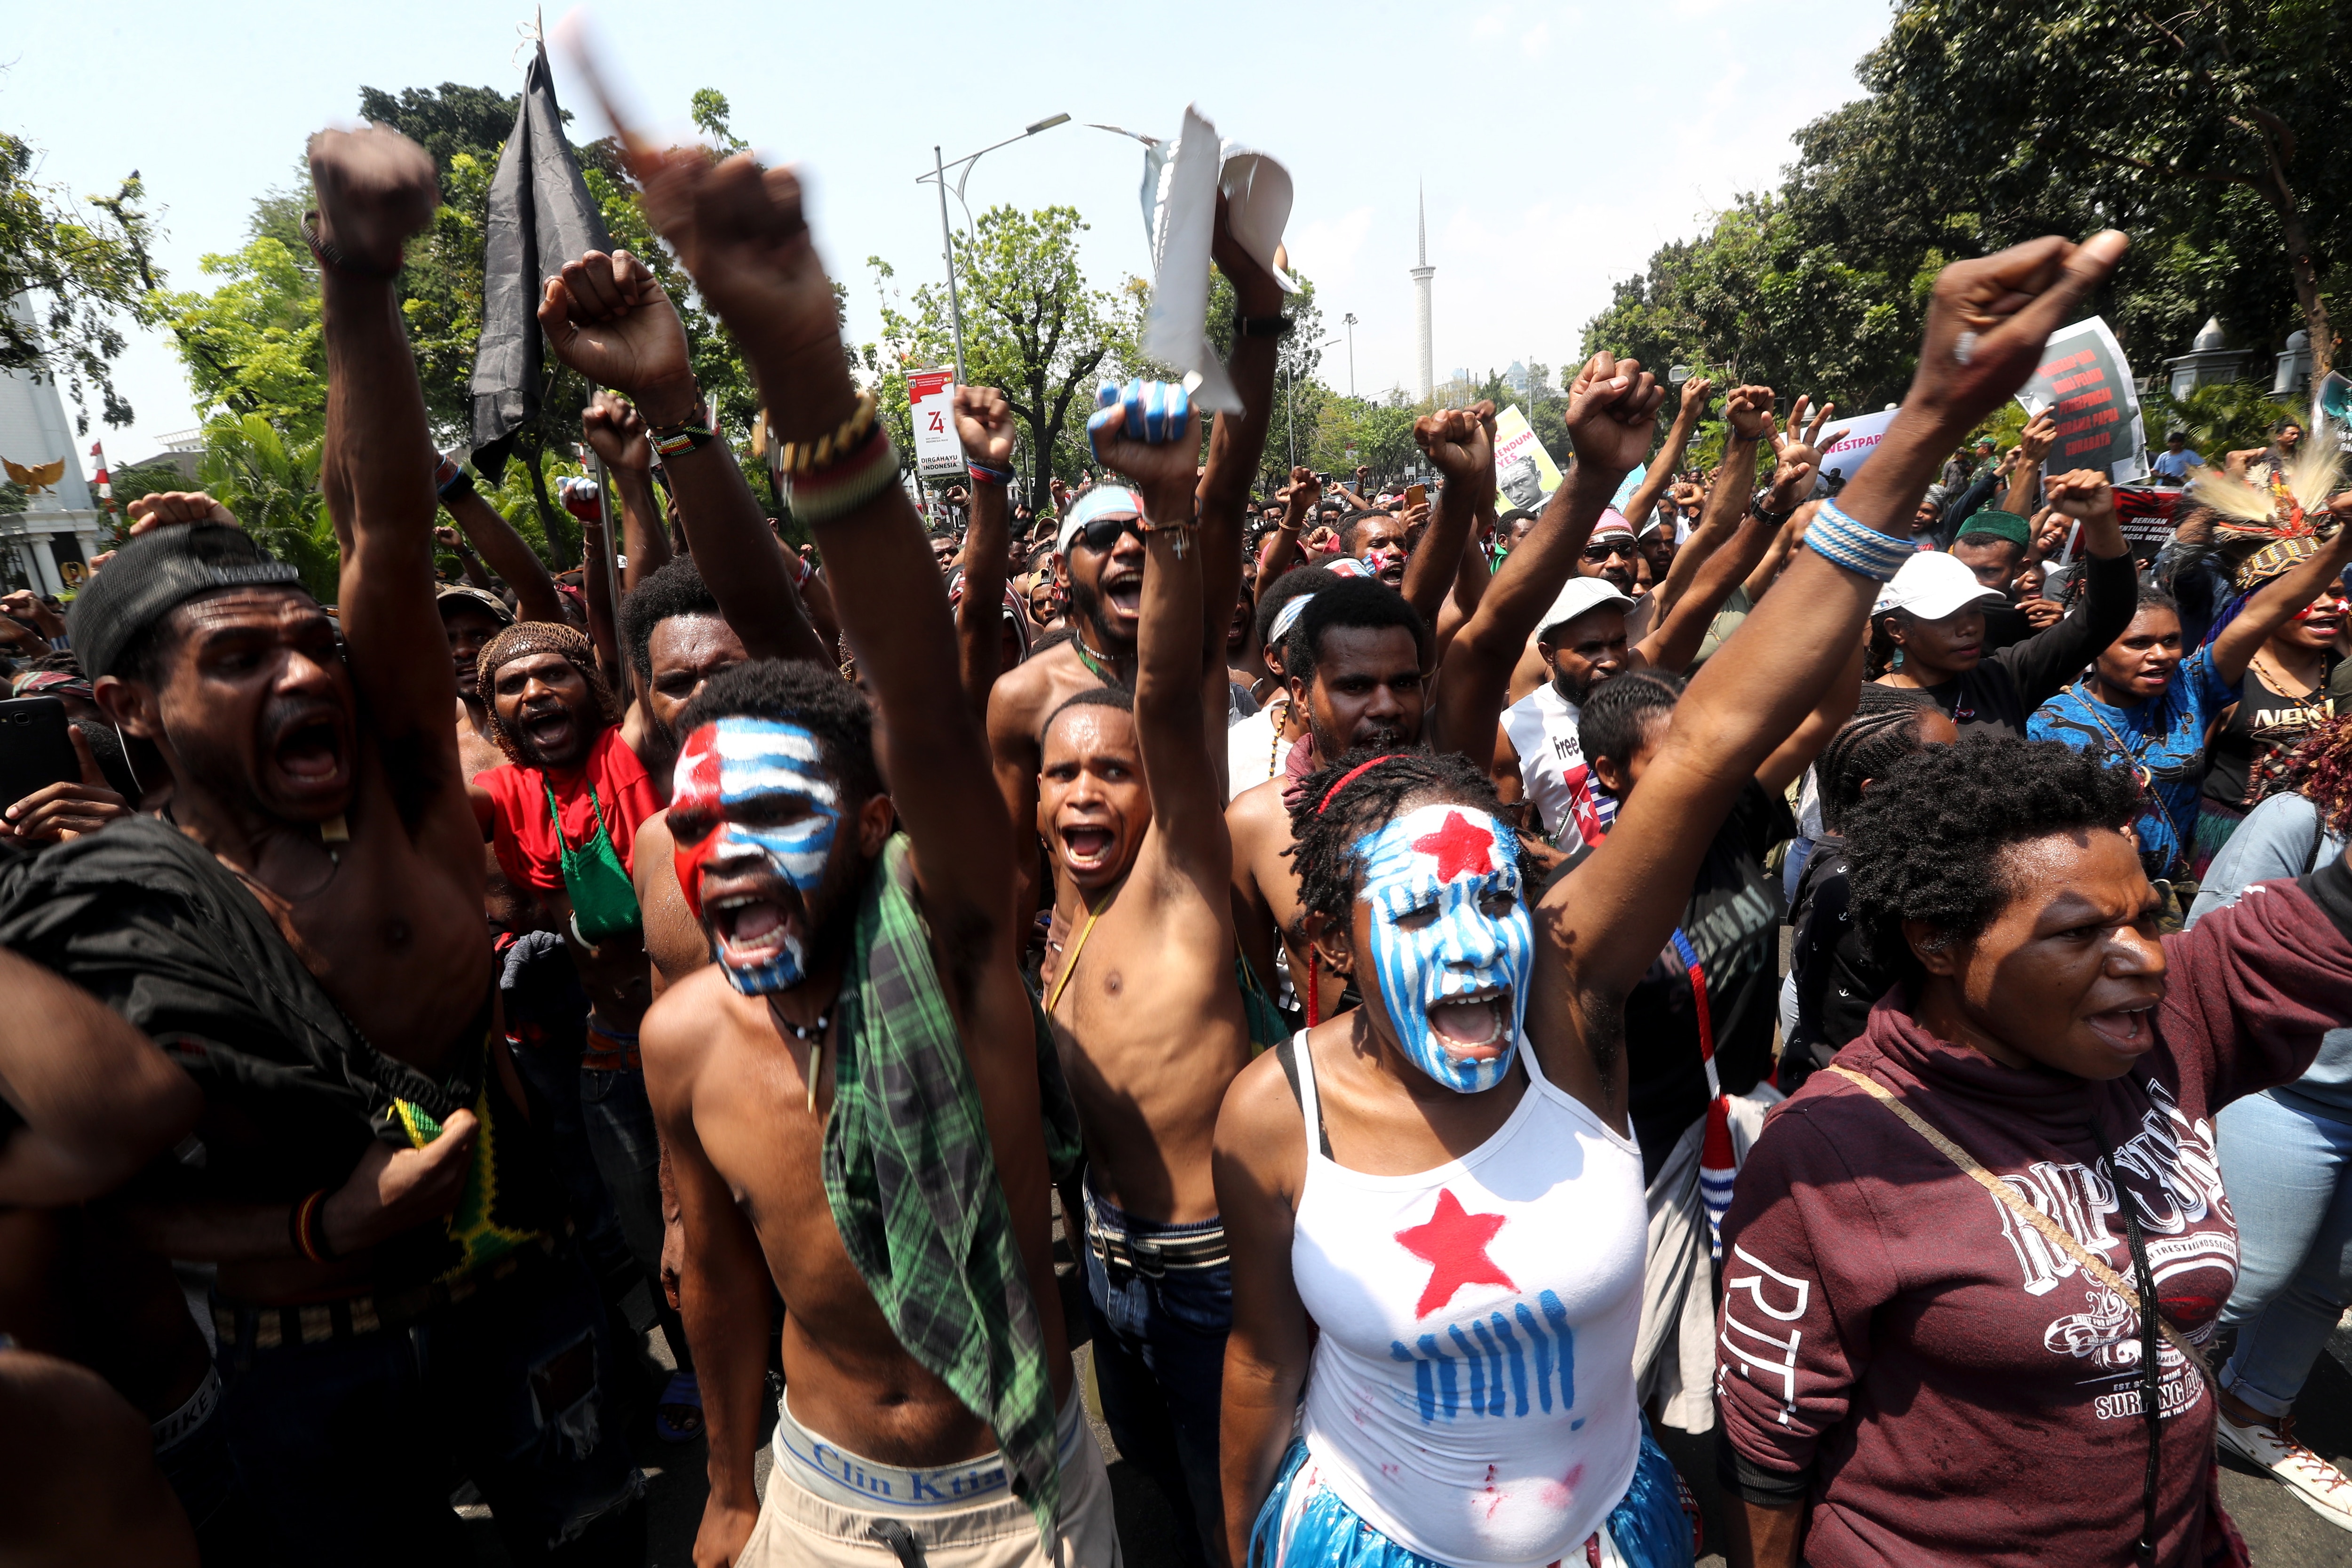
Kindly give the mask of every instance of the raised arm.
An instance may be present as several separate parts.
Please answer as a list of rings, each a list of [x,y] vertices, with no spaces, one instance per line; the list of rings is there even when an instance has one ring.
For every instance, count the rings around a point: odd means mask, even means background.
[[[1321,486],[1311,468],[1293,467],[1289,484],[1283,492],[1285,513],[1273,534],[1266,541],[1260,556],[1258,580],[1261,591],[1303,560],[1300,545],[1301,530],[1321,499]]]
[[[1446,448],[1441,470],[1444,475],[1433,520],[1407,563],[1401,592],[1426,624],[1434,627],[1440,606],[1459,577],[1461,560],[1481,512],[1490,504],[1496,485],[1493,463],[1495,413],[1492,402],[1482,402],[1465,410],[1442,410],[1415,421],[1414,441],[1437,462],[1437,447]]]
[[[1643,483],[1630,499],[1622,515],[1633,521],[1637,529],[1666,490],[1681,463],[1696,424],[1705,411],[1712,383],[1702,376],[1685,381],[1681,391],[1679,406],[1665,440],[1655,454],[1650,458]]]
[[[1698,573],[1732,537],[1748,510],[1759,448],[1774,433],[1775,391],[1763,385],[1740,385],[1726,395],[1726,441],[1721,461],[1703,503],[1699,521],[1671,563],[1665,581],[1654,588],[1654,627],[1681,600]]]
[[[2083,668],[2124,632],[2137,610],[2137,576],[2119,522],[2107,477],[2104,471],[2086,469],[2053,477],[2048,483],[2052,504],[2062,512],[2080,521],[2084,550],[2083,604],[2056,624],[1991,656],[2008,670],[2027,710],[2036,707],[2076,679]]]
[[[2252,659],[2273,632],[2292,619],[2339,577],[2352,559],[2352,490],[2335,497],[2328,506],[2339,524],[2336,533],[2318,552],[2251,595],[2238,615],[2213,640],[2213,665],[2222,682],[2233,688],[2241,682]]]
[[[0,991],[9,1001],[0,1012],[0,1094],[22,1123],[11,1132],[0,1132],[0,1206],[47,1207],[80,1204],[111,1192],[190,1132],[203,1109],[203,1095],[193,1079],[166,1058],[139,1030],[77,986],[24,958],[0,949]]]
[[[617,586],[606,523],[607,495],[592,482],[578,483],[566,479],[565,507],[582,525],[582,584],[588,636],[607,678],[619,689],[626,691],[630,683],[617,641]]]
[[[583,416],[583,435],[601,460],[618,501],[622,552],[625,559],[619,584],[624,595],[672,558],[672,552],[651,482],[651,444],[643,417],[627,402],[600,390]]]
[[[985,723],[990,691],[998,675],[1002,644],[1002,615],[1010,545],[1008,490],[1015,431],[1012,412],[1003,394],[994,388],[957,386],[953,395],[954,418],[971,477],[971,525],[964,551],[963,595],[956,613],[962,686],[972,712]]]
[[[2031,517],[2039,505],[2042,466],[2055,441],[2058,428],[2053,412],[2046,410],[2033,416],[2023,428],[2016,452],[2017,458],[2004,499],[2004,509],[2019,516]]]
[[[442,459],[440,499],[454,522],[480,554],[483,563],[505,581],[516,595],[518,619],[554,622],[563,621],[557,591],[545,563],[507,521],[478,494],[472,480],[451,458]]]
[[[1095,414],[1088,428],[1097,459],[1135,481],[1143,499],[1148,524],[1134,700],[1135,722],[1161,853],[1170,864],[1193,879],[1214,908],[1223,910],[1231,856],[1219,773],[1207,746],[1203,718],[1206,675],[1223,672],[1223,637],[1208,641],[1199,606],[1205,562],[1190,513],[1193,501],[1192,455],[1198,447],[1196,415],[1155,444],[1129,424],[1123,405]]]
[[[433,521],[437,503],[431,468],[419,459],[432,448],[422,394],[393,284],[405,238],[425,226],[440,199],[434,164],[423,149],[394,132],[371,127],[358,132],[324,131],[311,140],[309,163],[319,205],[317,225],[328,393],[321,485],[341,547],[340,621],[353,679],[376,742],[421,764],[423,776],[461,790],[453,728],[447,646],[432,590]]]
[[[676,447],[662,454],[691,551],[727,621],[754,658],[807,658],[831,666],[835,660],[809,623],[793,585],[794,573],[723,438],[702,428],[707,407],[688,363],[686,341],[674,307],[648,269],[626,251],[588,253],[549,281],[539,310],[539,321],[557,356],[594,384],[617,387],[635,404],[653,437]]]
[[[964,701],[945,588],[885,437],[859,436],[849,458],[796,505],[823,553],[840,619],[886,722],[877,727],[877,747],[898,817],[916,845],[922,889],[937,929],[955,929],[966,952],[1013,940],[1004,897],[1013,879],[1013,832],[1003,815],[973,808],[991,790],[991,759],[982,723]],[[835,297],[803,220],[800,185],[791,170],[763,170],[743,153],[711,167],[698,152],[636,153],[649,212],[707,300],[734,333],[757,378],[777,438],[798,446],[827,440],[861,413],[838,333]],[[752,552],[740,539],[722,556],[705,555],[702,533],[688,530],[713,591]],[[789,588],[780,553],[761,526],[773,577]],[[667,416],[659,404],[640,403],[657,432]]]
[[[1485,750],[1496,733],[1512,671],[1525,651],[1528,637],[1568,579],[1593,528],[1626,473],[1646,450],[1662,390],[1635,360],[1619,361],[1606,353],[1595,355],[1572,382],[1565,421],[1576,456],[1534,528],[1495,574],[1474,614],[1446,651],[1435,695],[1435,745],[1463,750],[1484,767],[1491,761]],[[1452,487],[1457,470],[1476,460],[1474,451],[1464,448],[1466,430],[1428,448]],[[1482,464],[1492,485],[1491,447]]]
[[[1220,649],[1240,591],[1242,532],[1270,426],[1280,336],[1244,329],[1244,322],[1269,322],[1282,314],[1285,296],[1273,276],[1231,233],[1226,199],[1219,194],[1212,247],[1213,259],[1234,289],[1237,321],[1226,372],[1244,406],[1240,413],[1218,413],[1213,421],[1205,471],[1199,479],[1198,510],[1202,616],[1207,647]]]
[[[1768,516],[1751,502],[1739,517],[1738,531],[1698,571],[1687,592],[1669,606],[1664,618],[1641,643],[1639,650],[1645,664],[1678,673],[1687,668],[1732,590],[1759,569],[1759,563],[1786,531],[1775,520],[1786,518],[1790,521],[1811,488],[1819,454],[1801,437],[1778,437],[1776,470],[1762,504]],[[1801,395],[1790,412],[1790,425],[1792,431],[1802,425],[1807,400]]]
[[[1622,807],[1609,838],[1547,895],[1536,917],[1538,953],[1527,1028],[1549,1075],[1616,1120],[1624,1108],[1624,1079],[1613,1062],[1623,997],[1667,942],[1715,829],[1773,750],[1792,734],[1847,665],[1881,585],[1877,575],[1837,565],[1819,549],[1807,548],[1716,659],[1710,659],[1676,708],[1668,737]],[[1890,574],[1909,547],[1908,521],[1943,453],[2030,375],[2048,336],[2118,261],[2128,241],[2111,230],[2078,246],[2053,237],[1944,268],[1935,286],[1918,370],[1902,409],[1871,460],[1840,497],[1839,510],[1870,533],[1846,553]]]

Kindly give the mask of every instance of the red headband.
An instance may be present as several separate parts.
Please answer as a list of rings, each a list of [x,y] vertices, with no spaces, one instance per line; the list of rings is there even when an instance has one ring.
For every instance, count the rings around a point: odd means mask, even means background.
[[[1318,808],[1318,816],[1324,814],[1339,793],[1370,770],[1389,761],[1396,760],[1406,753],[1388,753],[1372,759],[1349,771],[1335,783],[1324,797]]]

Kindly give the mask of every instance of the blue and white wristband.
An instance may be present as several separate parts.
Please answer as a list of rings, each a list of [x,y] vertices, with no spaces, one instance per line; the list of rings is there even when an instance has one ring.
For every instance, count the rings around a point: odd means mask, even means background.
[[[1833,500],[1824,500],[1803,537],[1806,547],[1835,565],[1879,583],[1888,582],[1916,554],[1916,547],[1910,540],[1896,538],[1859,521],[1842,510]]]

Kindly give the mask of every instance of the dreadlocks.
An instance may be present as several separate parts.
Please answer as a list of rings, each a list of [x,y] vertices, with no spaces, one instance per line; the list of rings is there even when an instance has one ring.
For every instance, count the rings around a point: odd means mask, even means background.
[[[1921,748],[1916,727],[1922,715],[1935,705],[1925,690],[1863,684],[1856,711],[1829,740],[1814,763],[1824,829],[1842,834],[1846,815],[1861,800],[1864,782],[1885,778],[1898,761]]]
[[[551,651],[562,656],[580,671],[604,724],[619,724],[623,717],[621,706],[597,665],[592,644],[584,634],[570,626],[542,621],[521,621],[504,629],[485,647],[477,664],[478,691],[486,709],[494,741],[517,766],[529,765],[499,717],[495,695],[496,673],[504,665],[515,659]]]
[[[2249,804],[2283,793],[2300,793],[2316,806],[2324,831],[2341,838],[2352,835],[2352,714],[2321,724],[2292,746],[2275,749],[2256,765]]]
[[[1294,843],[1289,850],[1299,881],[1301,919],[1315,912],[1346,931],[1356,895],[1360,866],[1356,845],[1412,807],[1436,803],[1458,804],[1499,816],[1501,808],[1486,773],[1464,754],[1420,750],[1391,753],[1360,747],[1305,780],[1290,808]],[[1522,841],[1515,846],[1524,887],[1533,889],[1540,879]]]

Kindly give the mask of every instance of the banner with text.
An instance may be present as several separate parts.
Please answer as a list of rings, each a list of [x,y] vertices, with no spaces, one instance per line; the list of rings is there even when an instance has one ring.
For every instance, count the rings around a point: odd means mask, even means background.
[[[964,475],[968,468],[954,422],[952,402],[954,374],[951,368],[909,372],[908,379],[919,475],[926,479]]]
[[[2057,443],[2044,467],[2053,475],[2084,468],[2105,468],[2114,483],[2124,484],[2147,474],[2142,416],[2130,366],[2105,320],[2095,317],[2059,330],[2047,341],[2040,365],[2016,396],[2030,416],[2050,409],[2058,424]]]
[[[1497,487],[1503,508],[1537,510],[1561,481],[1561,474],[1518,405],[1507,406],[1496,417],[1494,442]]]
[[[1824,432],[1824,443],[1817,470],[1815,493],[1834,497],[1864,468],[1896,416],[1894,409],[1847,419],[1833,420]]]

